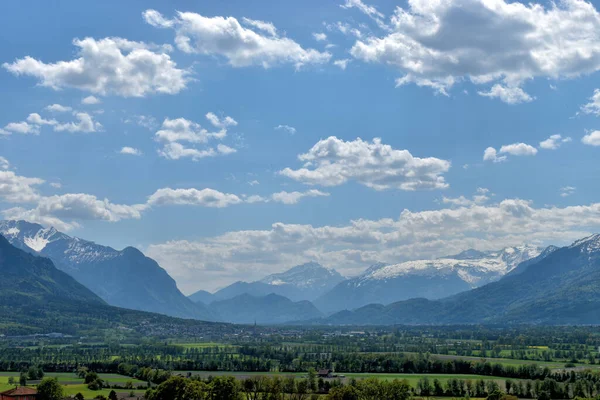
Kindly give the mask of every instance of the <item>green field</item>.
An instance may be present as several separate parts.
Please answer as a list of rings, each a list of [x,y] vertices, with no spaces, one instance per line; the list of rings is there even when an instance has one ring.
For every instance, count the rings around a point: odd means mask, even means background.
[[[92,399],[99,395],[107,396],[112,389],[104,389],[96,391],[89,390],[83,379],[78,377],[73,373],[46,373],[45,377],[57,378],[64,388],[66,396],[72,396],[78,393],[82,393],[86,399]],[[145,386],[146,382],[131,378],[126,376],[115,374],[98,374],[100,378],[112,385],[123,385],[130,380],[136,386]],[[8,377],[13,376],[18,382],[19,373],[15,372],[0,372],[0,391],[8,390],[14,386],[8,385]],[[127,389],[114,389],[117,394],[121,397],[128,397],[131,391]],[[135,389],[135,397],[141,397],[144,393],[146,389]],[[29,382],[31,386],[35,386],[35,382]]]

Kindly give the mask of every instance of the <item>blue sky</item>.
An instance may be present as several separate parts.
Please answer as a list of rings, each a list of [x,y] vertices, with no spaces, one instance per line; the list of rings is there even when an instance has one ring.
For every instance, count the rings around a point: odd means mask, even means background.
[[[377,261],[396,262],[408,259],[436,257],[469,248],[493,249],[525,242],[563,244],[598,229],[600,222],[597,177],[600,170],[599,96],[600,80],[600,19],[599,4],[570,0],[557,6],[463,0],[445,2],[340,0],[307,2],[261,1],[2,2],[0,16],[0,85],[0,209],[4,218],[22,218],[54,226],[71,234],[119,248],[135,244],[162,264],[186,293],[202,288],[212,290],[239,279],[252,280],[312,259],[351,275]]]

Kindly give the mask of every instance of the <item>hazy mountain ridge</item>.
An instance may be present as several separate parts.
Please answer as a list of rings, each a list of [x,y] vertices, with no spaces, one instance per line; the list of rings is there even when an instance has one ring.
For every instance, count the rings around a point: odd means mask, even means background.
[[[214,301],[226,300],[243,294],[247,294],[259,297],[271,294],[275,294],[286,297],[293,301],[307,300],[311,301],[323,294],[345,279],[343,276],[333,269],[324,267],[317,263],[313,262],[309,262],[292,268],[283,272],[269,275],[260,280],[252,282],[246,282],[238,281],[214,293]]]
[[[24,221],[0,221],[0,233],[5,234],[10,243],[23,250],[49,257],[59,269],[68,273],[111,305],[144,311],[155,312],[178,317],[209,320],[217,319],[206,307],[200,304],[196,304],[184,296],[178,289],[174,280],[153,260],[145,256],[138,250],[130,246],[120,251],[85,240],[71,237],[52,228],[47,228]]]
[[[209,307],[215,312],[222,316],[226,322],[245,324],[250,324],[254,323],[263,324],[279,324],[294,321],[309,320],[321,317],[322,313],[309,301],[302,301],[294,302],[287,298],[279,295],[273,294],[258,297],[247,294],[242,294],[233,298],[225,300],[213,302]]]
[[[397,301],[420,297],[431,299],[438,299],[477,287],[499,279],[515,268],[522,262],[536,257],[543,251],[540,247],[526,246],[511,247],[498,251],[488,251],[466,250],[456,255],[430,260],[415,260],[392,265],[380,263],[373,265],[362,274],[341,283],[315,301],[315,305],[324,312],[333,312],[346,309],[350,310],[372,303],[389,304]]]

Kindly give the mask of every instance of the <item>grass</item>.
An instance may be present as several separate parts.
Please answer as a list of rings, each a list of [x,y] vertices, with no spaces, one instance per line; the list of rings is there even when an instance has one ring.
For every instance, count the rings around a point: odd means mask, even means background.
[[[105,389],[94,391],[88,389],[83,379],[78,377],[73,373],[46,373],[44,377],[56,378],[63,385],[65,392],[65,396],[73,396],[78,393],[82,393],[85,399],[92,399],[100,395],[107,397],[112,389]],[[140,385],[146,385],[146,382],[121,375],[115,374],[98,374],[99,378],[107,382],[112,385],[116,384],[123,385],[130,380],[135,386]],[[15,385],[8,385],[8,379],[10,376],[15,377],[18,382],[19,373],[15,372],[0,372],[0,391],[11,389]],[[126,389],[114,389],[116,393],[120,395],[119,397],[127,397],[132,390]],[[134,389],[135,397],[141,397],[145,393],[145,389]]]

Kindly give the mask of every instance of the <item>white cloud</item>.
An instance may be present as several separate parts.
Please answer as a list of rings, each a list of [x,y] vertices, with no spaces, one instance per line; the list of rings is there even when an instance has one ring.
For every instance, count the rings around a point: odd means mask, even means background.
[[[379,27],[383,29],[388,30],[389,28],[384,22],[385,15],[380,12],[374,7],[366,4],[360,0],[346,0],[345,4],[341,5],[342,8],[350,9],[351,8],[356,8],[363,13],[375,21]]]
[[[288,125],[279,125],[274,128],[274,129],[279,131],[283,131],[291,135],[293,135],[297,132],[296,128],[293,127]]]
[[[53,104],[46,107],[45,106],[45,110],[52,112],[57,112],[61,113],[64,112],[68,112],[72,111],[72,107],[65,106],[58,104]]]
[[[53,119],[49,120],[46,120],[41,117],[38,113],[30,113],[27,119],[27,122],[38,125],[56,125],[57,121]]]
[[[50,186],[54,188],[58,189],[62,187],[62,184],[58,182],[53,182],[49,183]]]
[[[152,52],[155,46],[119,38],[106,38],[98,40],[91,38],[76,39],[72,42],[78,49],[78,58],[72,60],[53,63],[45,63],[28,56],[11,63],[4,63],[3,68],[16,75],[28,75],[39,79],[41,85],[57,90],[65,88],[75,88],[101,95],[114,94],[125,97],[142,97],[154,93],[175,94],[186,88],[188,72],[178,68],[166,52]]]
[[[361,184],[376,190],[383,190],[393,188],[404,190],[443,189],[449,187],[442,175],[450,169],[450,162],[445,160],[431,157],[427,158],[414,157],[408,150],[397,150],[388,145],[382,144],[380,139],[376,138],[371,143],[358,138],[353,141],[345,141],[332,136],[317,143],[306,153],[298,156],[299,160],[305,162],[304,167],[297,170],[286,168],[279,173],[285,176],[310,185],[335,186],[340,185],[350,180],[354,180]]]
[[[179,240],[148,246],[148,255],[156,260],[173,276],[184,291],[197,289],[198,282],[209,282],[205,288],[212,289],[237,281],[258,279],[267,274],[311,260],[336,268],[346,275],[356,274],[372,263],[383,260],[392,264],[409,259],[435,258],[473,248],[484,251],[525,243],[546,244],[562,244],[585,236],[600,229],[600,203],[566,207],[536,207],[529,201],[517,199],[506,199],[496,204],[468,206],[417,212],[404,210],[397,219],[387,218],[376,220],[359,219],[340,226],[321,226],[275,223],[268,229],[258,230],[234,231],[193,241]],[[221,271],[211,271],[211,266],[222,267]]]
[[[261,31],[265,32],[271,36],[276,37],[278,36],[277,31],[275,27],[272,23],[258,20],[254,20],[247,18],[243,17],[245,18],[242,18],[243,23],[251,27],[253,27]]]
[[[181,143],[176,142],[164,144],[163,148],[158,151],[158,154],[163,157],[172,160],[176,160],[184,158],[190,158],[194,161],[197,161],[203,158],[216,156],[217,154],[213,148],[203,149],[205,150],[199,150],[194,148],[184,147]]]
[[[227,155],[237,152],[236,149],[221,143],[216,146],[216,150],[212,147],[208,147],[200,149],[195,147],[190,147],[190,145],[206,144],[211,140],[223,140],[227,135],[229,126],[236,126],[237,122],[232,118],[227,116],[221,118],[209,111],[205,116],[209,123],[220,130],[212,132],[204,128],[199,123],[182,118],[172,119],[166,118],[163,122],[161,129],[156,132],[155,137],[157,141],[163,143],[163,147],[159,151],[159,155],[172,160],[176,160],[184,158],[189,158],[196,161],[206,157],[213,157],[219,155]]]
[[[124,147],[123,146],[119,152],[121,154],[138,156],[142,155],[142,153],[139,149],[127,146]]]
[[[590,102],[586,104],[581,107],[581,112],[585,113],[586,114],[593,114],[597,116],[600,116],[600,89],[595,89],[593,94],[591,98],[590,97]]]
[[[313,33],[313,37],[314,37],[316,41],[326,41],[327,39],[327,35],[324,33]]]
[[[344,22],[338,21],[334,23],[324,24],[326,29],[331,32],[339,32],[346,36],[353,36],[359,39],[363,36],[362,32],[358,29],[353,27],[349,24]]]
[[[10,168],[10,162],[4,157],[0,156],[0,170],[6,170]]]
[[[217,151],[221,154],[227,155],[228,154],[236,153],[237,151],[237,150],[233,148],[226,145],[220,144],[218,144],[217,147]]]
[[[530,145],[523,143],[513,143],[515,144],[503,145],[500,149],[500,154],[509,154],[515,156],[533,156],[537,154],[538,150],[534,147]]]
[[[567,197],[573,195],[576,190],[576,188],[571,186],[565,186],[560,189],[560,196],[563,197]]]
[[[96,132],[102,130],[102,125],[98,122],[93,120],[93,117],[87,113],[83,112],[78,112],[74,114],[78,122],[59,123],[54,126],[54,130],[59,132],[62,131],[67,131],[73,133],[87,133]]]
[[[69,230],[81,226],[77,221],[86,220],[101,220],[115,222],[125,219],[140,219],[144,205],[124,205],[111,203],[108,199],[101,200],[92,195],[80,193],[65,194],[46,197],[40,197],[34,209],[28,209],[21,207],[17,207],[2,211],[6,219],[22,219],[47,225],[50,225],[62,230]]]
[[[478,94],[485,97],[497,98],[506,103],[511,105],[515,104],[519,104],[533,101],[533,98],[528,94],[518,87],[512,87],[504,86],[499,84],[495,84],[488,92],[478,91]]]
[[[163,188],[158,190],[148,198],[147,205],[152,206],[177,205],[192,205],[197,206],[221,208],[236,204],[242,203],[242,201],[237,195],[224,193],[211,189],[204,189],[200,190],[194,189],[179,189]]]
[[[304,65],[328,63],[331,54],[311,49],[305,49],[292,39],[276,36],[276,29],[272,24],[262,21],[242,20],[248,27],[243,27],[235,17],[207,17],[191,12],[178,12],[175,18],[168,20],[155,10],[146,10],[143,15],[147,23],[156,27],[175,29],[175,43],[180,50],[187,53],[222,56],[234,67],[244,67],[258,65],[267,68],[284,64],[294,64],[297,68]]]
[[[489,147],[485,149],[483,159],[485,161],[491,161],[496,163],[503,162],[507,160],[507,156],[499,156],[495,148],[491,147]]]
[[[251,186],[259,185],[261,183],[257,180],[251,180],[253,181],[249,181],[248,184]]]
[[[299,200],[305,197],[314,197],[329,196],[329,194],[315,189],[304,192],[297,192],[299,191],[290,192],[282,191],[277,193],[273,193],[271,197],[273,201],[278,202],[285,204],[297,204]]]
[[[443,204],[449,204],[453,206],[464,207],[483,204],[490,200],[489,190],[484,188],[478,188],[475,195],[472,196],[472,198],[468,198],[462,195],[456,198],[452,198],[443,196],[442,201]]]
[[[13,122],[6,125],[3,130],[9,134],[12,133],[28,134],[32,134],[36,135],[40,133],[40,126],[35,124],[31,124],[25,121],[20,122]]]
[[[3,168],[0,172],[0,200],[12,203],[24,203],[37,201],[40,197],[35,187],[44,183],[44,180],[37,178],[30,178],[17,175],[13,171],[5,170],[9,165],[7,160],[4,158]]]
[[[341,60],[336,60],[332,63],[336,66],[343,70],[345,70],[346,69],[348,64],[351,60],[349,59],[339,59]]]
[[[371,36],[364,40],[357,40],[350,53],[356,58],[371,63],[379,63],[392,66],[408,77],[408,81],[439,86],[446,92],[457,82],[469,80],[475,84],[497,83],[487,95],[499,97],[505,101],[515,102],[530,101],[532,97],[517,89],[527,80],[541,77],[555,79],[572,78],[600,70],[600,41],[596,40],[600,32],[600,15],[592,3],[582,0],[568,0],[546,5],[531,3],[510,2],[503,0],[460,0],[430,1],[410,0],[406,8],[397,7],[389,23],[391,31],[379,37]]]
[[[549,138],[545,140],[540,142],[539,146],[543,149],[551,150],[555,150],[559,148],[563,143],[567,143],[572,141],[571,137],[567,137],[563,138],[560,134],[556,134],[549,137]]]
[[[582,138],[582,142],[586,145],[595,146],[600,146],[600,131],[593,131],[586,135]]]
[[[155,118],[153,116],[141,115],[133,115],[133,116],[124,120],[125,123],[134,123],[140,126],[150,130],[155,130],[158,126],[159,125]]]
[[[81,100],[81,103],[87,105],[93,105],[100,104],[101,102],[101,100],[94,96],[90,96],[92,95],[86,97]]]
[[[512,144],[506,145],[501,146],[499,151],[492,147],[485,148],[483,159],[485,161],[491,161],[496,163],[508,160],[506,154],[517,156],[535,156],[539,150],[534,147],[524,143],[516,143]]]
[[[226,128],[230,126],[237,126],[238,123],[232,118],[228,116],[222,117],[224,118],[220,118],[215,114],[211,112],[210,112],[205,115],[205,116],[208,121],[214,126],[222,129]]]

